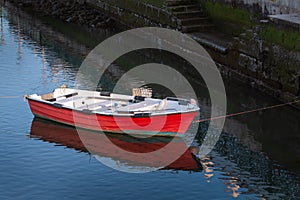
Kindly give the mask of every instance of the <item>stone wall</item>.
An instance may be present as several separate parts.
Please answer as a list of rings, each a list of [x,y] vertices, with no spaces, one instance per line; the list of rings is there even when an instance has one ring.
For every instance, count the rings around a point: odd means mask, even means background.
[[[284,27],[267,20],[266,16],[269,14],[286,13],[293,13],[298,11],[300,2],[285,0],[281,1],[269,0],[199,0],[199,6],[203,6],[209,17],[216,26],[216,33],[220,32],[231,37],[230,44],[226,48],[228,51],[221,53],[209,47],[207,49],[213,58],[225,74],[236,77],[245,82],[259,89],[267,92],[277,98],[284,101],[289,101],[300,95],[300,30],[294,27]],[[159,7],[155,6],[135,0],[73,0],[81,4],[85,4],[96,9],[104,11],[111,16],[119,20],[131,28],[136,27],[148,26],[165,27],[175,29],[180,29],[176,18],[163,6]],[[62,0],[42,0],[45,1],[57,1],[66,2]],[[30,0],[39,2],[38,0]]]
[[[255,5],[260,7],[262,13],[275,14],[284,14],[295,13],[295,12],[299,13],[300,11],[300,1],[298,0],[214,0],[220,2],[224,2],[234,4],[243,4],[251,6]]]
[[[166,8],[162,7],[157,7],[140,1],[132,0],[86,0],[87,3],[98,8],[103,10],[109,13],[122,22],[128,26],[132,28],[137,27],[151,26],[162,27],[168,28],[177,29],[178,25],[177,20]]]
[[[161,7],[140,1],[134,0],[73,0],[68,1],[62,0],[9,0],[22,6],[31,5],[38,5],[37,10],[42,10],[38,7],[41,7],[46,13],[56,17],[56,13],[61,9],[62,11],[66,7],[77,8],[71,5],[74,4],[78,4],[87,8],[93,8],[97,10],[103,11],[116,19],[128,27],[132,28],[141,27],[152,26],[170,28],[174,29],[178,29],[180,25],[177,20],[167,8],[163,3]],[[86,15],[88,15],[89,11],[85,9],[80,10]],[[81,12],[78,16],[84,15]],[[84,6],[88,4],[88,7]],[[64,14],[64,12],[58,14]]]
[[[205,8],[207,13],[216,26],[216,32],[221,32],[226,35],[230,35],[232,39],[228,48],[228,53],[225,55],[221,55],[217,52],[208,49],[215,61],[221,66],[227,66],[222,68],[233,77],[233,74],[257,88],[267,92],[280,100],[287,101],[293,100],[296,96],[300,96],[300,29],[294,26],[278,24],[271,21],[266,18],[266,7],[271,4],[282,10],[286,4],[286,12],[293,12],[300,6],[300,2],[292,1],[271,1],[267,0],[263,1],[213,0],[200,0],[201,5]],[[288,2],[294,2],[294,4],[288,4]]]
[[[300,1],[298,0],[242,0],[245,4],[254,5],[252,4],[257,4],[262,8],[262,12],[266,12],[270,14],[287,14],[291,13],[300,12]],[[235,0],[231,0],[229,1],[233,1]]]

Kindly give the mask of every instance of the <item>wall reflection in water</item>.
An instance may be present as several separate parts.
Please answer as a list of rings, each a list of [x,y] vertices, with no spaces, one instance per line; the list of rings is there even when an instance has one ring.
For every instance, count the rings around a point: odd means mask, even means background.
[[[231,197],[237,197],[241,195],[258,194],[263,199],[280,199],[288,196],[292,198],[296,197],[300,191],[299,184],[300,179],[299,175],[283,168],[278,162],[271,159],[263,152],[251,150],[249,147],[244,144],[236,137],[223,131],[219,141],[210,155],[200,160],[203,166],[204,178],[210,183],[216,178],[223,180],[227,188],[226,192],[230,193]]]

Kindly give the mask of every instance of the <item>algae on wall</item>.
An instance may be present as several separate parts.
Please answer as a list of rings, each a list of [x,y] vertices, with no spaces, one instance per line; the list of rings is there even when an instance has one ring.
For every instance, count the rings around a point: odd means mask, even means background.
[[[211,20],[216,26],[217,30],[223,31],[234,36],[237,36],[245,30],[250,28],[254,25],[252,21],[255,20],[260,17],[255,12],[251,12],[248,10],[241,8],[234,4],[234,5],[226,3],[221,3],[216,1],[206,0],[199,0],[201,5],[204,9]]]
[[[250,18],[250,13],[247,11],[233,6],[229,4],[221,4],[216,2],[206,1],[202,1],[203,4],[206,10],[211,18],[216,21],[218,20],[235,22],[237,24],[246,25],[244,26],[249,26],[251,25]]]
[[[225,32],[230,33],[235,36],[245,30],[253,28],[258,25],[263,27],[259,33],[260,37],[267,42],[276,44],[285,48],[289,50],[293,50],[300,51],[300,32],[292,29],[284,28],[278,26],[266,25],[263,26],[258,22],[264,18],[263,13],[259,13],[259,9],[247,6],[244,4],[233,4],[225,3],[229,1],[225,1],[199,0],[213,22],[217,25],[217,29],[221,30]]]
[[[270,44],[276,44],[285,48],[288,50],[295,51],[299,51],[300,53],[300,31],[298,31],[291,29],[285,29],[277,27],[275,27],[271,25],[264,25],[259,33],[260,37],[264,40]]]
[[[231,51],[226,58],[216,61],[223,63],[229,63],[229,67],[236,69],[241,72],[262,81],[273,88],[296,95],[299,91],[300,65],[300,30],[293,27],[282,26],[274,23],[260,20],[266,19],[265,13],[262,13],[263,9],[256,4],[250,6],[241,1],[209,0],[198,0],[212,21],[216,26],[216,30],[224,34],[231,35],[234,39]]]

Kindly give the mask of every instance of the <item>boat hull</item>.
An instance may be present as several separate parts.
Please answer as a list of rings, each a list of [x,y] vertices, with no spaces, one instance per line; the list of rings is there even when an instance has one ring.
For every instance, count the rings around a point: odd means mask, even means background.
[[[32,112],[35,116],[46,119],[65,124],[91,130],[98,131],[102,131],[116,133],[133,134],[137,134],[161,136],[177,136],[182,137],[189,127],[191,123],[197,114],[197,111],[190,112],[171,114],[160,115],[150,116],[141,116],[137,117],[127,116],[117,116],[111,115],[97,114],[73,110],[68,108],[62,107],[58,107],[52,104],[32,99],[28,99],[29,105]]]

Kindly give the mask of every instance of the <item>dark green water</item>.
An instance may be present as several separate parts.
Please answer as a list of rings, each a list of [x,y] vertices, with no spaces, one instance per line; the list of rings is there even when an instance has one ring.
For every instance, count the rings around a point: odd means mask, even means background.
[[[63,141],[56,138],[30,138],[30,131],[33,121],[33,117],[27,105],[22,98],[0,98],[0,110],[1,114],[0,131],[0,199],[163,199],[229,199],[233,198],[246,199],[299,199],[300,189],[300,112],[288,107],[240,116],[227,119],[223,134],[215,148],[207,158],[201,160],[204,170],[200,171],[185,171],[178,169],[167,169],[144,174],[130,174],[117,171],[104,166],[86,152],[82,151],[71,144],[69,140]],[[78,68],[85,55],[89,52],[88,48],[119,31],[115,30],[104,30],[96,36],[92,33],[77,32],[75,27],[56,24],[53,28],[53,21],[48,19],[36,20],[21,12],[17,12],[11,8],[1,7],[0,40],[0,64],[1,82],[0,96],[20,96],[30,93],[43,93],[48,92],[65,83],[73,87]],[[277,104],[277,102],[251,88],[229,79],[225,79],[228,102],[228,113],[232,113]],[[114,82],[126,68],[116,67],[109,71],[108,75],[103,80],[101,87],[109,90]],[[209,113],[209,101],[206,94],[206,89],[199,84],[198,92],[204,94],[198,99],[202,103],[203,115]],[[200,143],[201,133],[200,129],[199,138],[194,143]],[[133,63],[124,63],[129,67]],[[159,94],[164,95],[163,89]],[[39,129],[44,133],[45,129]],[[86,43],[84,38],[88,38]],[[50,127],[47,131],[51,132]]]

